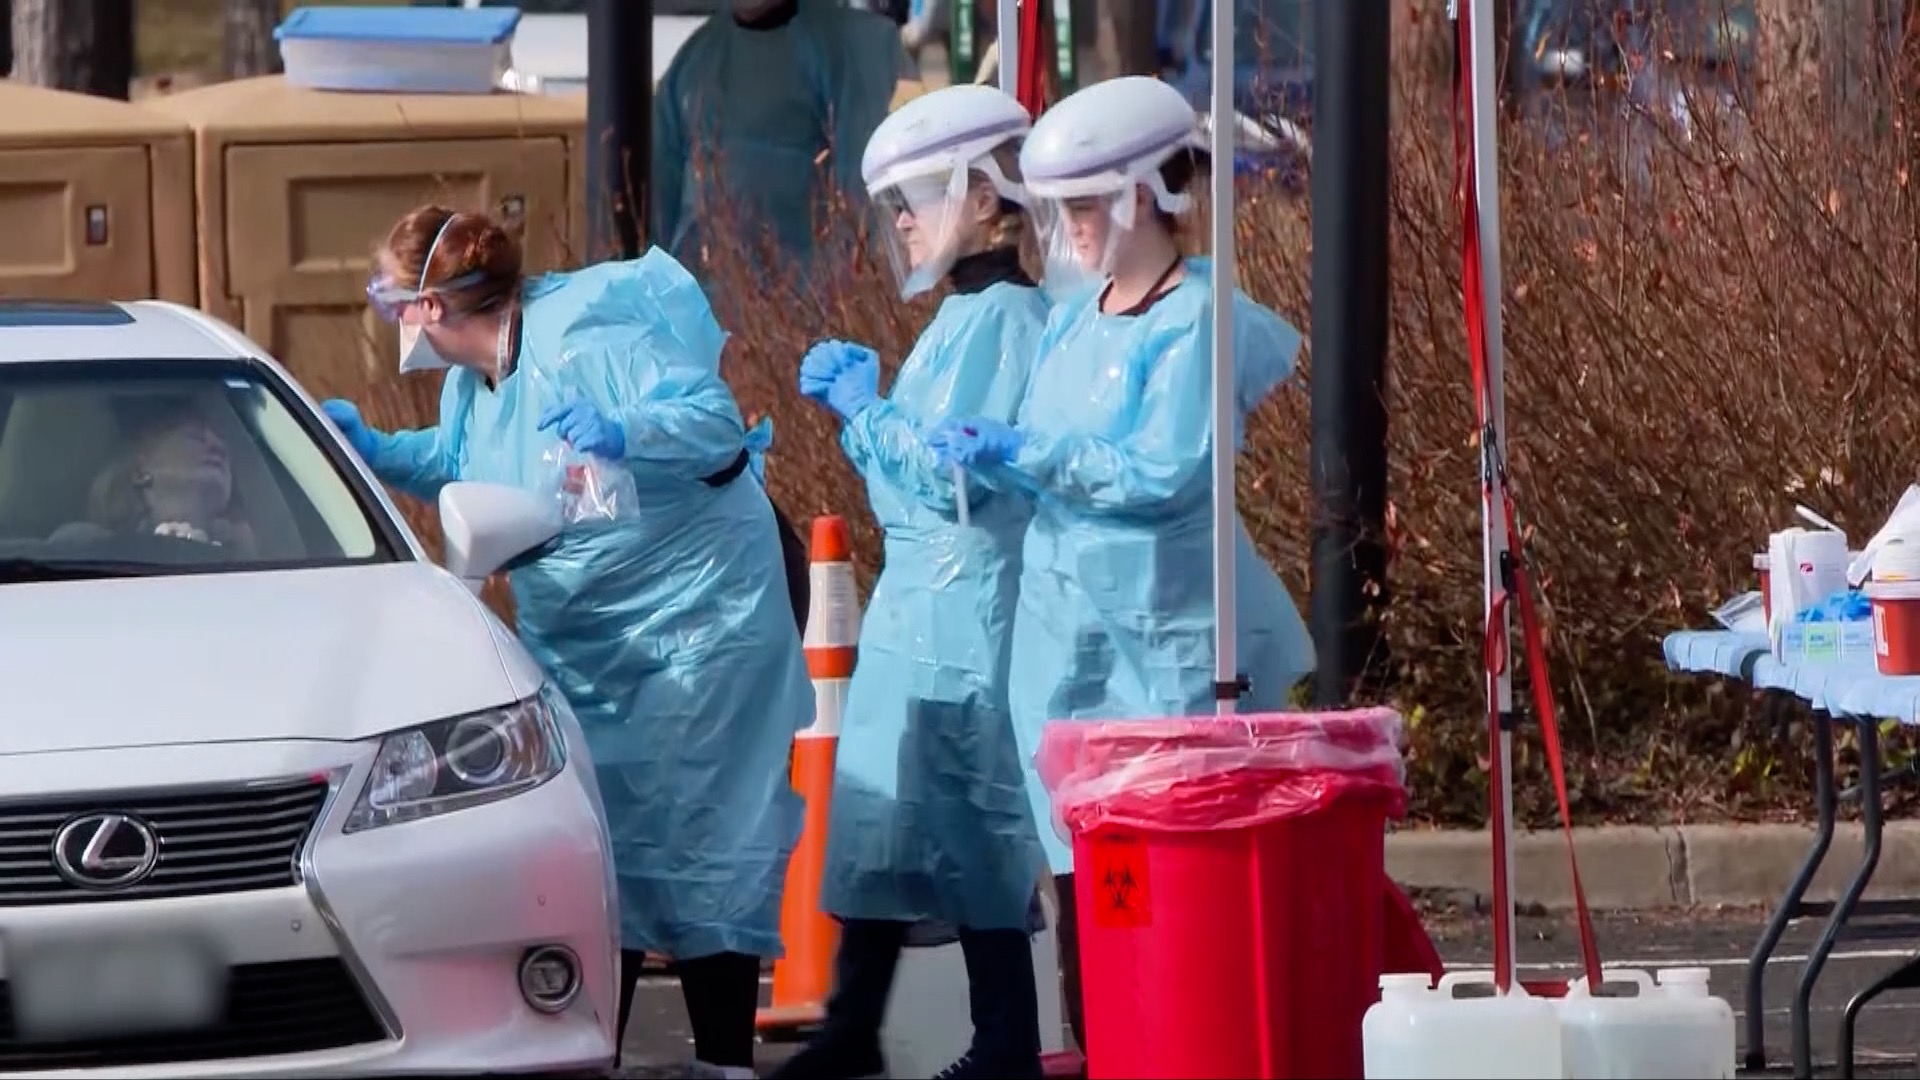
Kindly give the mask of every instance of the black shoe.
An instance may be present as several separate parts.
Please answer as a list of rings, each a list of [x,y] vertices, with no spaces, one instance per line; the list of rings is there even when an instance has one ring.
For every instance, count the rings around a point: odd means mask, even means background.
[[[880,1031],[898,962],[909,929],[907,923],[876,920],[847,920],[842,923],[835,968],[835,985],[821,1032],[802,1050],[773,1072],[769,1080],[853,1080],[884,1075],[886,1067],[880,1045]]]
[[[977,930],[962,927],[959,934],[968,974],[970,1011],[974,1030],[969,1051],[938,1075],[938,1080],[969,1080],[976,1077],[1021,1080],[1041,1077],[1038,1000],[1029,935],[1020,929]]]
[[[1005,1061],[991,1060],[970,1049],[966,1054],[936,1074],[934,1080],[1041,1080],[1044,1074],[1038,1055],[1023,1061]]]
[[[862,1080],[885,1076],[885,1063],[877,1037],[869,1040],[848,1036],[837,1036],[833,1031],[823,1031],[821,1035],[769,1074],[769,1080]]]

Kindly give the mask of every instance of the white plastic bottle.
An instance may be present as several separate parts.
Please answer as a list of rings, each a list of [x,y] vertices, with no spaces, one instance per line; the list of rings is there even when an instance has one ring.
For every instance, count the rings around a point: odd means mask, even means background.
[[[1603,973],[1608,985],[1633,983],[1637,992],[1631,996],[1594,996],[1584,979],[1575,980],[1566,997],[1554,1003],[1561,1017],[1565,1076],[1571,1080],[1730,1080],[1735,1074],[1735,1026],[1731,1005],[1708,994],[1709,971],[1705,968],[1682,968],[1663,971],[1657,984],[1647,972],[1636,970],[1609,970]]]
[[[1491,971],[1448,973],[1433,990],[1424,975],[1384,975],[1381,980],[1382,996],[1363,1019],[1364,1074],[1367,1080],[1553,1080],[1561,1076],[1562,1056],[1559,1018],[1550,1002],[1530,996],[1517,983],[1507,995],[1464,998],[1455,996],[1461,986],[1493,984]]]

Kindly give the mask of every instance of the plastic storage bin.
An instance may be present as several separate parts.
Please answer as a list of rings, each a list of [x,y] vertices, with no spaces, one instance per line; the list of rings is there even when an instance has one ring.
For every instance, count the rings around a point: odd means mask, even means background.
[[[1505,996],[1457,997],[1459,987],[1493,984],[1492,972],[1454,972],[1443,977],[1436,990],[1420,975],[1386,975],[1380,979],[1381,999],[1366,1012],[1363,1027],[1365,1080],[1551,1080],[1562,1075],[1563,1053],[1560,1018],[1552,1001],[1531,996],[1518,984]]]
[[[1564,1075],[1569,1080],[1730,1080],[1735,1074],[1735,1025],[1731,1005],[1708,994],[1708,968],[1683,968],[1662,972],[1658,983],[1643,970],[1610,970],[1603,973],[1609,985],[1632,983],[1637,989],[1635,996],[1593,996],[1584,978],[1574,981],[1565,997],[1552,1003],[1560,1016]]]
[[[511,65],[511,42],[522,13],[516,8],[406,7],[328,7],[295,9],[275,31],[288,85],[300,88],[360,92],[482,94],[495,92]]]
[[[1405,807],[1399,715],[1377,708],[1358,712],[1051,724],[1035,760],[1060,822],[1073,842],[1088,1074],[1094,1079],[1352,1077],[1361,1069],[1360,1021],[1375,996],[1382,965],[1385,825]]]

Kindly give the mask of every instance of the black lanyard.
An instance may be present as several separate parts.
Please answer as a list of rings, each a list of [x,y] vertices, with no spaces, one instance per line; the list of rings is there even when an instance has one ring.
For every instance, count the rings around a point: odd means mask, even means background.
[[[1184,257],[1177,255],[1157,279],[1140,301],[1125,310],[1109,313],[1121,317],[1131,317],[1143,314],[1166,294],[1168,282],[1184,263]],[[1113,286],[1111,281],[1103,291],[1100,300],[1103,313],[1105,303],[1112,291]]]

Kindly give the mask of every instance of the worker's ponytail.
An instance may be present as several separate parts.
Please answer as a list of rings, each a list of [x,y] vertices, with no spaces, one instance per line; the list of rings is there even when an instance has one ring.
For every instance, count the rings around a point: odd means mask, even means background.
[[[985,230],[984,247],[988,250],[1024,249],[1029,232],[1026,209],[1012,200],[1002,197],[999,201],[1000,213]],[[1015,184],[1020,183],[1017,145],[1007,144],[993,150],[992,158],[1004,178]],[[992,188],[993,181],[983,172],[975,171],[971,178],[974,184]]]
[[[1160,179],[1170,195],[1190,194],[1197,198],[1200,193],[1193,190],[1201,173],[1202,155],[1188,146],[1177,150],[1159,166]],[[1156,206],[1153,211],[1156,222],[1171,236],[1178,240],[1181,235],[1181,222],[1178,216]]]

